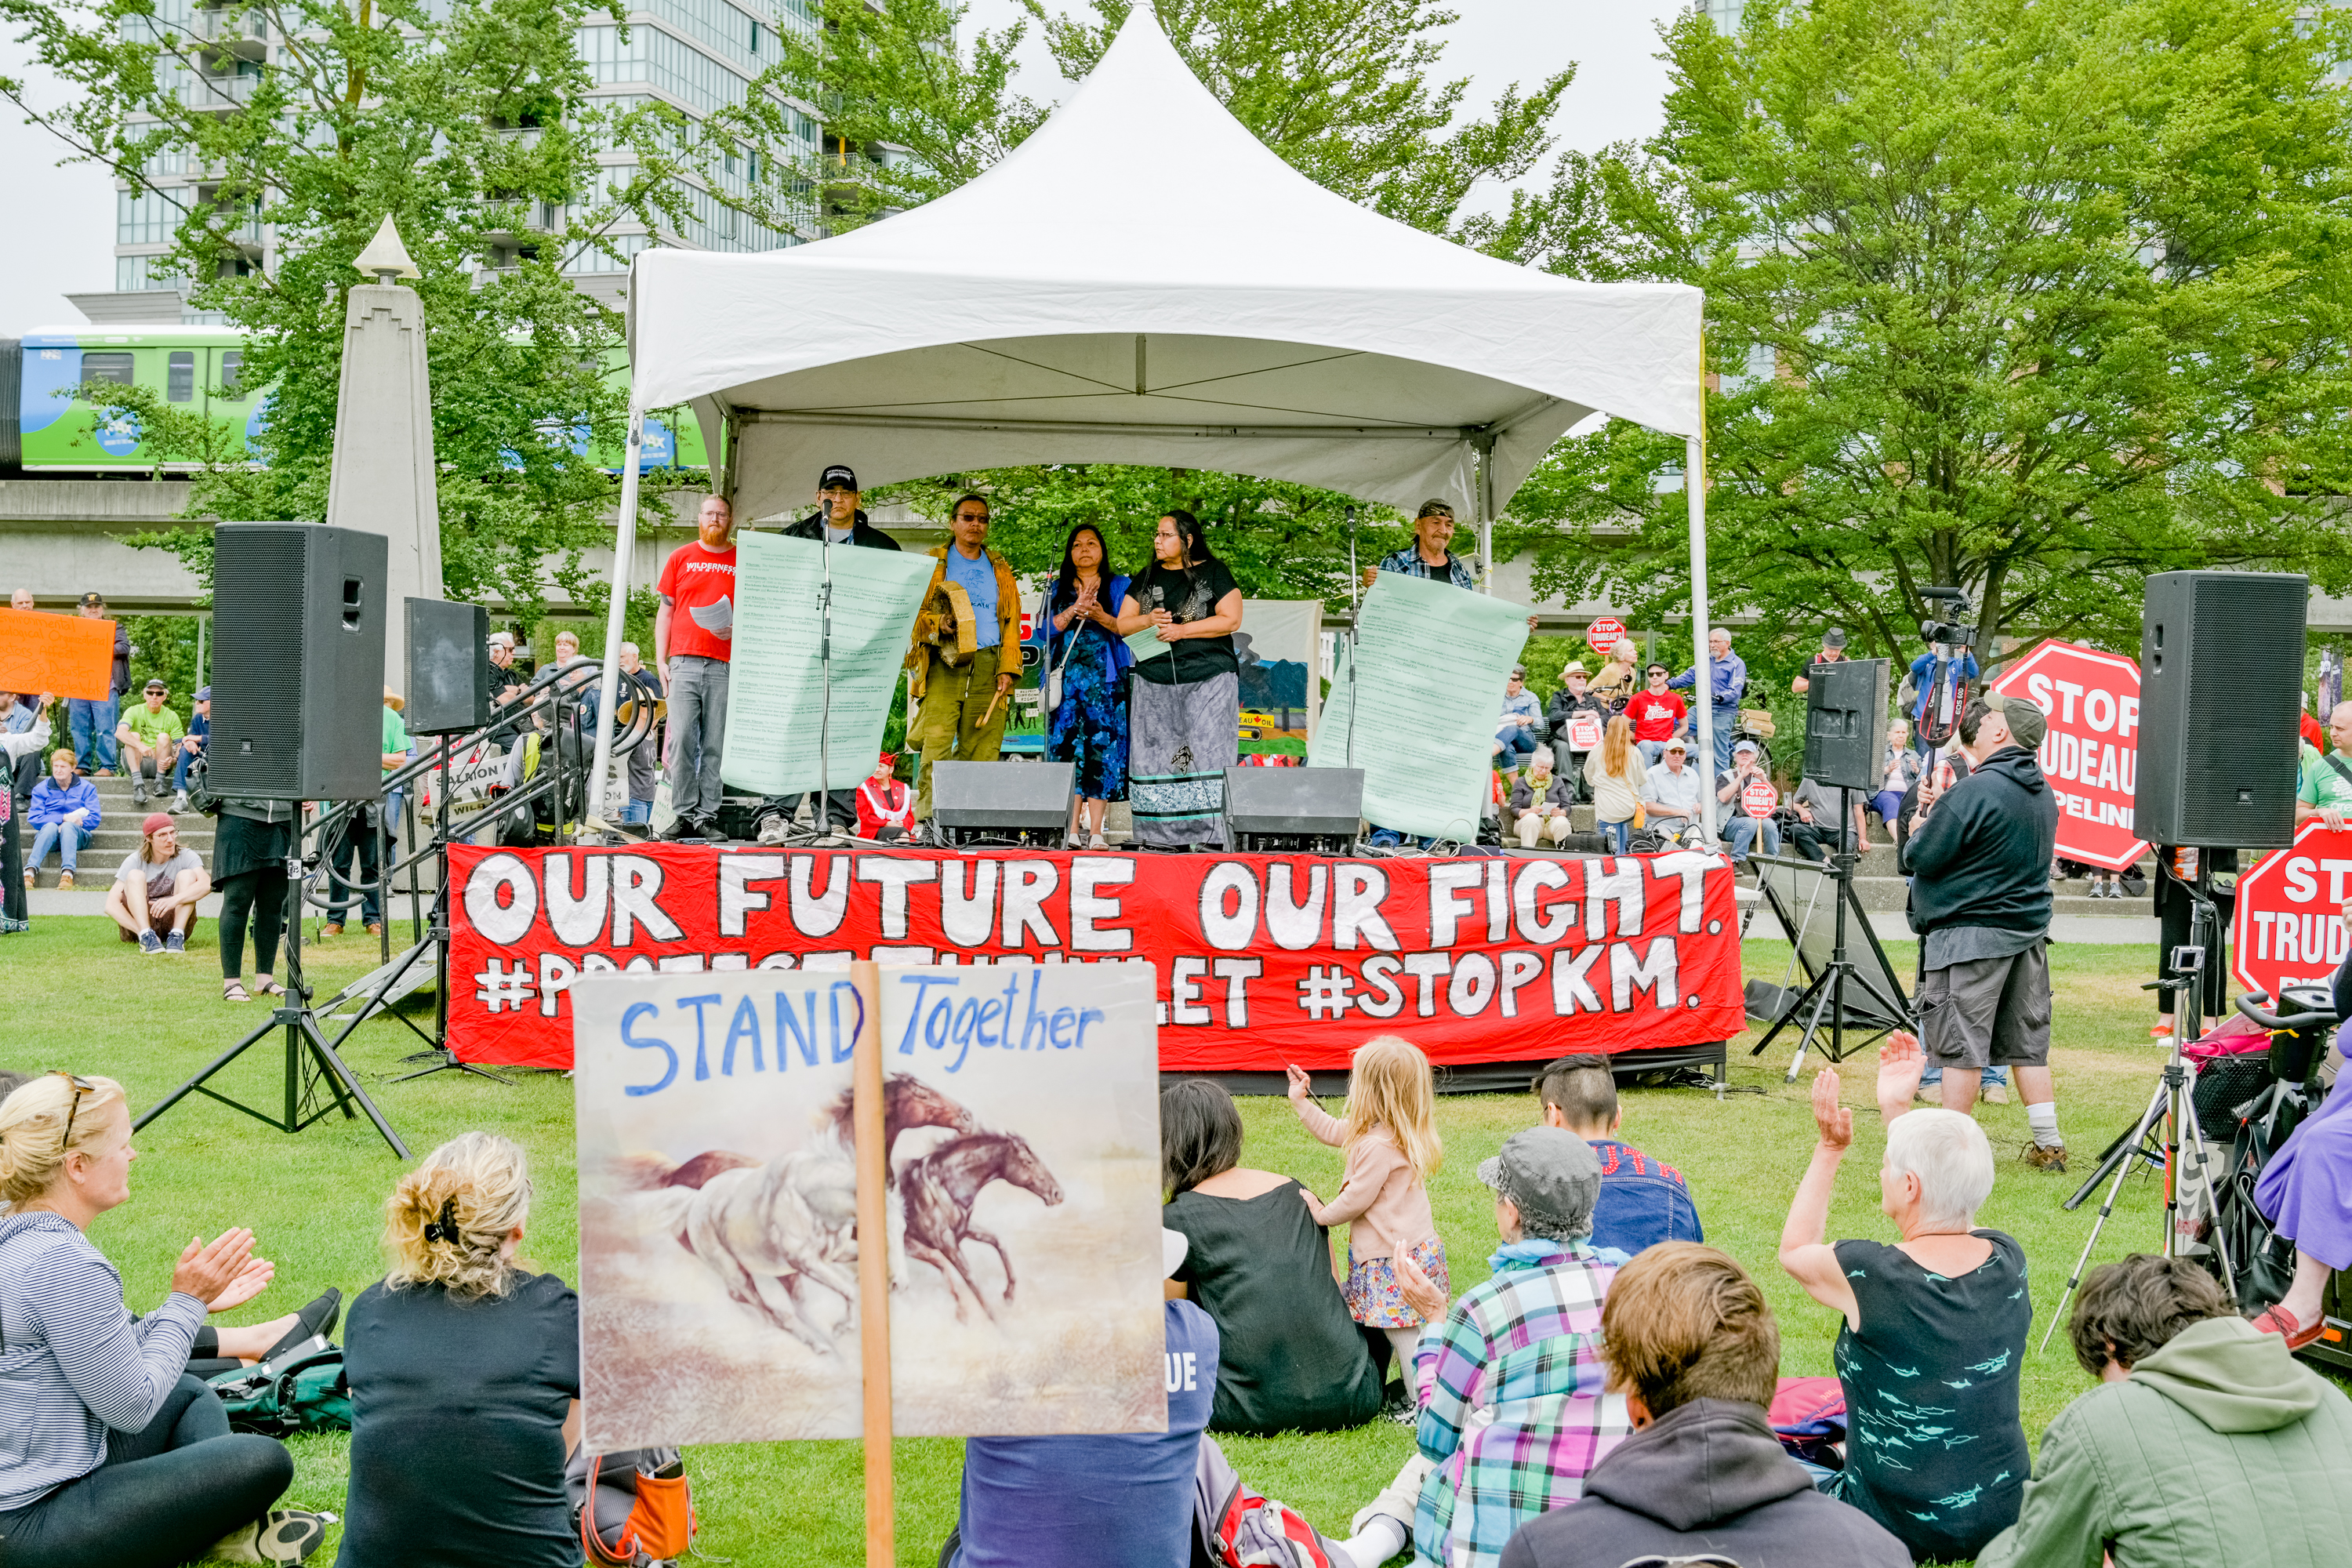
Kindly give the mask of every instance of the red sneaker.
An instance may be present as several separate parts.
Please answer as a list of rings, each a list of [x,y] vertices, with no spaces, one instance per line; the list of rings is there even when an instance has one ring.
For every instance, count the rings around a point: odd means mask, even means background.
[[[2158,1040],[2169,1040],[2175,1033],[2174,1026],[2168,1024],[2159,1024],[2150,1028],[2149,1033],[2152,1038]]]
[[[2279,1303],[2270,1307],[2251,1321],[2259,1331],[2282,1335],[2291,1352],[2302,1349],[2316,1341],[2322,1332],[2324,1321],[2305,1327]]]

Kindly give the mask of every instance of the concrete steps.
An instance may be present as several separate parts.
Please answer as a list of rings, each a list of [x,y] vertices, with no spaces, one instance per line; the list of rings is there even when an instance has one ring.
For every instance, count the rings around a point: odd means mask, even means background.
[[[169,810],[171,792],[167,786],[145,806],[132,805],[132,780],[122,776],[91,778],[100,796],[100,826],[89,843],[80,847],[75,892],[92,891],[102,896],[123,859],[141,848],[141,824],[150,812]],[[192,811],[173,815],[180,842],[209,864],[216,828],[213,818]],[[61,869],[54,851],[37,879],[37,889],[56,889]],[[29,858],[33,836],[28,820],[20,836],[24,849]]]

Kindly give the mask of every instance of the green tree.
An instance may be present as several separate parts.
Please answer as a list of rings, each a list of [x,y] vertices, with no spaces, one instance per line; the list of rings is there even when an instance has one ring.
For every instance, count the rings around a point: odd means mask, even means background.
[[[2242,565],[2305,572],[2332,590],[2352,579],[2340,518],[2352,364],[2352,271],[2344,241],[2350,104],[2330,76],[2347,57],[2342,14],[2262,0],[1754,0],[1736,38],[1688,14],[1664,32],[1673,81],[1663,130],[1643,146],[1564,160],[1552,190],[1518,201],[1493,236],[1496,249],[1565,274],[1682,279],[1705,288],[1717,394],[1710,398],[1709,568],[1715,604],[1762,618],[1764,663],[1782,678],[1823,621],[1843,622],[1875,653],[1911,658],[1930,584],[1967,588],[1989,637],[2064,636],[2135,647],[2143,575],[2174,568]],[[1665,615],[1688,589],[1680,443],[1615,422],[1561,446],[1516,501],[1522,514],[1560,521],[1538,578],[1549,590],[1608,595],[1636,619]]]

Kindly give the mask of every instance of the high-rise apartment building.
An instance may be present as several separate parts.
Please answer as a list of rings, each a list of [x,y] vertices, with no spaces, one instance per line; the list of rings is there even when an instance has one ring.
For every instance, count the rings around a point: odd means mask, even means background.
[[[813,0],[629,0],[626,37],[608,14],[597,13],[579,28],[579,47],[599,100],[614,104],[666,103],[697,124],[744,98],[755,78],[777,63],[779,28],[812,33],[819,24]],[[205,185],[203,173],[184,155],[167,152],[147,170],[152,189],[135,194],[118,180],[113,289],[70,298],[92,321],[201,321],[185,302],[189,283],[161,265],[184,205]],[[620,258],[592,252],[567,258],[566,270],[584,288],[610,298],[617,293],[631,254],[651,243],[715,250],[770,250],[819,237],[819,210],[813,189],[787,212],[784,227],[755,223],[717,198],[731,184],[738,197],[762,174],[754,156],[725,157],[709,174],[718,192],[698,176],[686,179],[688,216],[678,231],[651,235],[625,226],[613,232]],[[193,66],[175,68],[181,100],[198,110],[237,111],[287,47],[258,11],[237,15],[192,0],[155,0],[152,24],[197,39]],[[566,209],[545,203],[513,232],[497,237],[483,267],[512,266],[564,226]],[[257,217],[238,234],[238,254],[220,265],[237,269],[271,265],[278,236]],[[804,105],[791,107],[792,159],[803,166],[815,165],[824,146],[819,123]],[[607,183],[631,177],[633,156],[623,149],[600,154],[597,190],[581,193],[592,204]],[[436,0],[430,9],[446,14],[447,0]]]

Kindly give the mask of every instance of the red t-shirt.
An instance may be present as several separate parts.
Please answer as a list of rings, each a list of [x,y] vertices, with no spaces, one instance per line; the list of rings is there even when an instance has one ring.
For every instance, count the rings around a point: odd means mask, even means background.
[[[1643,690],[1631,699],[1625,711],[1633,722],[1634,738],[1638,741],[1662,742],[1670,739],[1688,711],[1684,700],[1676,692],[1653,693]]]
[[[697,539],[678,547],[667,561],[658,580],[658,592],[673,605],[667,652],[669,656],[698,656],[723,661],[730,659],[736,549],[731,545],[719,552],[709,550]]]

